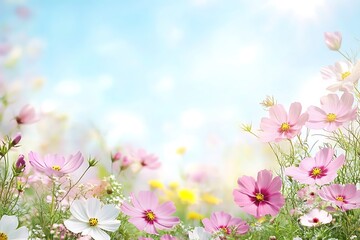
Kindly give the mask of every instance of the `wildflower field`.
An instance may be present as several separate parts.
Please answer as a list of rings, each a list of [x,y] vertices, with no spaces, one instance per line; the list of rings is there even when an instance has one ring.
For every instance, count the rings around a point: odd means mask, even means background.
[[[64,240],[86,239],[103,240],[189,240],[286,239],[296,240],[319,239],[360,239],[360,122],[358,106],[360,95],[358,84],[360,77],[360,62],[355,54],[342,48],[343,35],[338,31],[323,33],[323,51],[329,51],[338,57],[338,61],[321,63],[327,67],[318,67],[327,89],[317,89],[328,93],[308,106],[299,101],[278,103],[275,97],[268,96],[261,104],[265,111],[258,125],[243,123],[235,131],[258,142],[254,147],[260,147],[271,153],[266,161],[272,162],[256,170],[256,174],[238,174],[237,166],[230,165],[229,171],[206,164],[191,170],[181,166],[176,167],[177,172],[162,170],[165,160],[161,159],[157,153],[135,144],[120,144],[115,147],[109,145],[99,128],[81,123],[70,129],[66,126],[68,116],[27,102],[28,95],[35,94],[44,82],[32,67],[38,55],[39,42],[23,45],[23,36],[19,37],[10,29],[2,28],[5,37],[0,39],[0,240],[23,240],[27,239]],[[23,6],[16,6],[13,12],[15,18],[20,21],[30,21],[32,10]],[[173,153],[183,160],[188,150],[186,146],[177,146]],[[237,178],[230,185],[221,181],[235,173]],[[24,76],[31,76],[22,81],[13,81]],[[161,179],[161,175],[168,175],[167,180]],[[194,114],[189,122],[196,122]],[[128,122],[130,126],[135,120],[131,118]]]

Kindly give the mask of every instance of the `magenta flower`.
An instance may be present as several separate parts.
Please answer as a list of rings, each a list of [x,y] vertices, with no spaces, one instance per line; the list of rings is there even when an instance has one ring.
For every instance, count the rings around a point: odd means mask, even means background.
[[[289,111],[289,114],[287,114],[283,106],[280,104],[275,105],[269,109],[270,118],[262,118],[261,120],[260,127],[262,131],[260,135],[260,139],[265,142],[271,142],[273,141],[278,142],[284,139],[290,139],[300,133],[301,129],[307,120],[309,115],[306,113],[301,114],[302,107],[300,103],[296,102],[291,104]]]
[[[301,161],[298,167],[289,167],[285,169],[285,174],[293,178],[301,183],[313,185],[315,184],[319,185],[323,185],[329,183],[335,179],[337,175],[337,171],[344,163],[345,159],[344,155],[341,155],[334,160],[332,160],[334,154],[334,150],[329,148],[324,148],[319,151],[314,158],[306,158]]]
[[[243,234],[247,233],[249,229],[249,225],[243,220],[240,218],[233,218],[230,214],[223,212],[214,212],[213,214],[212,212],[210,219],[206,218],[202,220],[202,222],[204,226],[206,231],[212,233],[216,233],[220,232],[226,235],[230,235],[232,230],[234,230],[236,234]]]
[[[151,234],[158,234],[157,230],[165,230],[170,229],[174,226],[179,223],[179,218],[171,216],[176,210],[174,205],[172,202],[168,202],[161,204],[158,203],[158,199],[153,192],[147,191],[140,191],[137,199],[132,193],[131,198],[132,205],[124,202],[121,207],[122,212],[130,217],[129,221],[136,226],[139,230],[144,231]]]
[[[177,240],[177,238],[171,235],[167,234],[165,235],[164,235],[159,239],[162,240]]]
[[[234,200],[236,204],[240,206],[242,210],[258,218],[259,218],[267,214],[269,214],[273,216],[277,214],[285,202],[284,198],[281,194],[280,191],[282,184],[281,180],[278,176],[273,179],[271,171],[263,170],[258,173],[256,182],[253,177],[245,176],[238,179],[238,183],[240,188],[233,191]]]
[[[25,170],[26,164],[25,160],[24,159],[24,155],[20,154],[17,161],[16,162],[14,166],[14,171],[18,174],[19,174]]]
[[[340,32],[325,32],[324,34],[325,42],[329,49],[332,50],[336,51],[340,49],[342,41],[342,36]]]
[[[36,113],[34,108],[30,105],[25,105],[20,111],[20,112],[15,118],[18,124],[30,124],[35,122],[39,120],[39,118]]]
[[[357,187],[353,184],[347,184],[344,186],[337,184],[332,184],[334,185],[324,187],[320,190],[319,191],[319,196],[324,200],[329,201],[335,204],[343,210],[345,211],[347,210],[360,208],[360,191],[355,188]]]
[[[319,225],[324,224],[330,223],[332,219],[332,216],[327,212],[323,210],[316,209],[312,209],[309,213],[304,215],[300,217],[300,223],[305,226],[311,227]]]
[[[138,160],[142,167],[145,167],[151,169],[156,169],[160,167],[161,165],[161,164],[158,160],[158,159],[159,158],[152,154],[148,154],[144,149],[140,149],[136,152],[135,157]]]
[[[308,108],[309,118],[306,124],[307,128],[318,129],[324,129],[329,131],[333,131],[341,126],[346,123],[356,118],[356,108],[352,108],[353,103],[354,99],[353,95],[347,92],[344,92],[340,100],[337,94],[329,94],[321,98],[321,108],[311,106]]]
[[[29,161],[32,166],[38,171],[44,173],[49,176],[55,176],[60,177],[66,174],[73,172],[79,168],[83,164],[84,159],[81,153],[79,152],[74,155],[71,155],[66,159],[62,156],[56,154],[52,155],[49,154],[42,158],[36,153],[30,151],[29,156]]]

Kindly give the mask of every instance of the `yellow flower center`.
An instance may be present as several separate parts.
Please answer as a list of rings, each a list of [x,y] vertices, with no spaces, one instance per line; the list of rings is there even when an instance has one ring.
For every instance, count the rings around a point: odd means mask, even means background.
[[[337,196],[336,199],[338,201],[344,202],[344,200],[343,196]]]
[[[315,176],[319,176],[322,172],[323,171],[319,168],[315,167],[312,171],[312,175]]]
[[[282,132],[285,132],[289,130],[290,129],[290,125],[287,123],[282,123],[280,129]]]
[[[342,79],[343,80],[348,77],[348,76],[352,73],[348,71],[343,73],[342,73],[341,77]]]
[[[329,122],[331,122],[335,121],[337,116],[335,116],[337,115],[333,113],[329,113],[328,115],[327,113],[327,118],[325,119]]]
[[[60,171],[61,169],[61,167],[57,165],[53,165],[55,166],[52,166],[52,169],[56,171]]]
[[[98,219],[96,218],[90,218],[89,221],[89,225],[92,226],[92,227],[97,225],[98,223]]]
[[[0,240],[8,240],[8,236],[4,233],[2,232],[0,232]]]
[[[152,223],[156,219],[156,215],[150,210],[149,210],[145,212],[145,218],[147,221]]]
[[[256,200],[260,201],[264,201],[264,195],[260,193],[256,193],[256,197],[255,195]]]

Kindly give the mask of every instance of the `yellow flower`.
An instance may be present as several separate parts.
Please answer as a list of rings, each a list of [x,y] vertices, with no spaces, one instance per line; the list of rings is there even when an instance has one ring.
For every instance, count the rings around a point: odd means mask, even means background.
[[[186,147],[179,147],[176,151],[177,154],[180,155],[184,155],[186,152]]]
[[[164,185],[161,181],[157,180],[150,180],[148,183],[151,189],[163,189],[164,187]]]
[[[221,201],[222,200],[213,195],[208,193],[206,193],[202,195],[202,200],[206,203],[213,205],[216,205],[220,203]]]
[[[188,211],[187,218],[187,219],[194,220],[201,220],[205,217],[203,215],[194,211],[190,211],[189,213]]]
[[[169,184],[170,189],[175,190],[179,187],[179,183],[175,181],[171,182]]]
[[[196,201],[196,195],[194,191],[193,190],[184,188],[184,189],[179,190],[178,195],[181,201],[186,204],[190,204],[190,205],[195,203]]]

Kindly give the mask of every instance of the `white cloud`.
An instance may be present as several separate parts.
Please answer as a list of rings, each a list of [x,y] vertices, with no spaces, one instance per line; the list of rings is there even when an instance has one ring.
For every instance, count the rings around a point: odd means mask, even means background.
[[[56,86],[55,84],[55,92],[61,95],[67,96],[71,96],[76,95],[80,93],[82,88],[81,83],[78,82],[80,81],[70,80],[62,80],[64,81],[60,81]]]
[[[104,91],[112,87],[114,81],[112,76],[108,75],[102,75],[98,77],[96,84],[96,89],[102,91],[100,90]]]
[[[325,0],[269,0],[268,5],[276,10],[281,13],[296,17],[296,18],[303,19],[314,19],[316,18],[318,14],[318,10],[323,7],[324,7],[325,3]]]
[[[180,119],[181,127],[185,129],[196,129],[204,125],[205,117],[203,113],[198,110],[194,109],[188,109],[181,114]]]
[[[143,118],[135,113],[131,112],[116,110],[114,109],[105,115],[103,123],[107,128],[108,133],[107,137],[110,143],[112,142],[116,142],[120,139],[132,140],[135,139],[142,139],[146,134],[147,130],[145,122]]]

